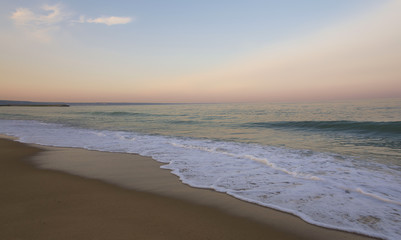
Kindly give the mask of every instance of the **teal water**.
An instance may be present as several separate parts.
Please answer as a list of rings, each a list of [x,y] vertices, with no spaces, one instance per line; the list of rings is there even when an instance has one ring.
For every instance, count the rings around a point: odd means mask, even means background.
[[[195,187],[209,188],[226,193],[247,201],[293,213],[314,224],[391,239],[400,239],[401,214],[401,99],[380,99],[376,100],[311,103],[237,104],[107,105],[73,105],[67,108],[0,107],[0,133],[18,136],[22,142],[32,142],[47,145],[74,147],[113,152],[131,152],[151,156],[161,162],[184,182]],[[367,217],[372,217],[378,221],[366,222]]]
[[[6,108],[0,109],[0,118],[5,119],[38,120],[38,121],[65,124],[70,126],[101,130],[132,131],[139,133],[186,137],[261,144],[299,149],[304,149],[350,155],[381,162],[386,162],[401,166],[401,100],[397,99],[386,100],[350,101],[325,103],[285,104],[205,104],[106,106],[73,106],[69,108]]]

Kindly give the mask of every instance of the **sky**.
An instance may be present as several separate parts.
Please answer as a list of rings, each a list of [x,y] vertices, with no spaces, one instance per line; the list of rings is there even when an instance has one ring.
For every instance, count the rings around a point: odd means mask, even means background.
[[[65,102],[238,102],[317,101],[401,97],[401,0],[198,0],[114,0],[81,1],[77,0],[44,1],[40,0],[2,0],[0,6],[0,100],[56,101]]]

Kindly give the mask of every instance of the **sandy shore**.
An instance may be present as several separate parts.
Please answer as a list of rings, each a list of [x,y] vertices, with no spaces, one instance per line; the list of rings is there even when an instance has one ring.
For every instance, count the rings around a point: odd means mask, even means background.
[[[306,223],[295,216],[241,201],[221,193],[208,190],[192,188],[180,183],[178,179],[166,170],[159,169],[160,164],[152,159],[132,154],[107,153],[77,149],[30,146],[5,139],[0,139],[0,187],[2,191],[0,198],[0,239],[370,239],[358,235],[317,227]],[[116,161],[126,165],[125,169],[131,173],[129,179],[118,179],[122,176],[114,173],[113,167]],[[97,180],[101,175],[103,180],[106,173],[108,174],[107,183]],[[72,174],[51,170],[60,168]],[[76,175],[89,176],[94,179],[84,178]],[[119,183],[119,187],[109,183]],[[95,160],[97,165],[93,168]]]

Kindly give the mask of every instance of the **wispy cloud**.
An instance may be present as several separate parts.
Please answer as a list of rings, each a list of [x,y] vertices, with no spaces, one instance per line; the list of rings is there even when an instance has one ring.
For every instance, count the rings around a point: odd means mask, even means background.
[[[131,17],[117,17],[115,16],[105,17],[91,18],[87,18],[83,15],[81,15],[78,20],[73,20],[70,22],[77,23],[91,23],[104,24],[109,26],[113,25],[122,24],[126,24],[132,22],[134,19]]]
[[[26,8],[18,8],[12,13],[10,17],[14,22],[14,24],[24,31],[27,34],[43,42],[48,42],[52,40],[52,34],[61,28],[62,25],[68,23],[97,23],[104,24],[108,26],[119,24],[126,24],[132,22],[134,18],[128,17],[119,17],[115,16],[92,18],[87,18],[83,15],[80,16],[78,20],[72,20],[73,16],[66,11],[60,4],[55,5],[45,5],[41,8],[41,12],[34,12],[30,9]]]
[[[37,18],[33,12],[26,8],[19,8],[12,14],[11,19],[13,19],[17,25],[25,25],[32,22],[36,20],[36,18]]]
[[[58,5],[49,6],[51,5],[45,5],[40,9],[44,10],[44,13],[33,13],[30,9],[26,8],[18,8],[12,13],[11,18],[17,26],[21,28],[29,35],[41,41],[46,42],[51,41],[51,33],[59,29],[59,24],[63,21],[68,18],[68,14],[62,11],[62,6]]]
[[[11,19],[13,19],[17,25],[50,25],[55,24],[62,21],[66,16],[66,14],[61,12],[61,6],[59,5],[49,6],[51,5],[45,5],[41,8],[45,11],[49,13],[45,14],[37,14],[26,8],[20,8],[16,9],[16,11],[12,13]]]
[[[109,26],[111,25],[122,24],[126,24],[131,22],[132,20],[132,18],[130,17],[118,17],[112,16],[110,17],[101,17],[93,19],[87,19],[86,22],[91,23],[98,23],[105,24]]]

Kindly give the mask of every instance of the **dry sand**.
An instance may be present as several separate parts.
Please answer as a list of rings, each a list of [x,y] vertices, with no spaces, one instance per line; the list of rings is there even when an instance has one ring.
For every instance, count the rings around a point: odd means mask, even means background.
[[[317,227],[306,223],[295,216],[241,201],[221,193],[208,190],[192,188],[180,183],[178,179],[166,170],[159,169],[160,164],[152,159],[133,154],[107,153],[78,149],[31,146],[5,139],[0,139],[0,188],[2,192],[0,196],[0,239],[213,239],[370,239],[358,235]],[[92,176],[96,178],[108,172],[110,176],[109,182],[122,182],[118,175],[112,171],[115,163],[126,164],[126,170],[132,172],[130,179],[122,179],[127,183],[119,186],[93,179],[84,178],[76,175]],[[62,168],[75,175],[53,170],[41,169],[36,167],[57,169],[61,164],[68,164]],[[97,167],[93,168],[94,161],[97,161]]]

